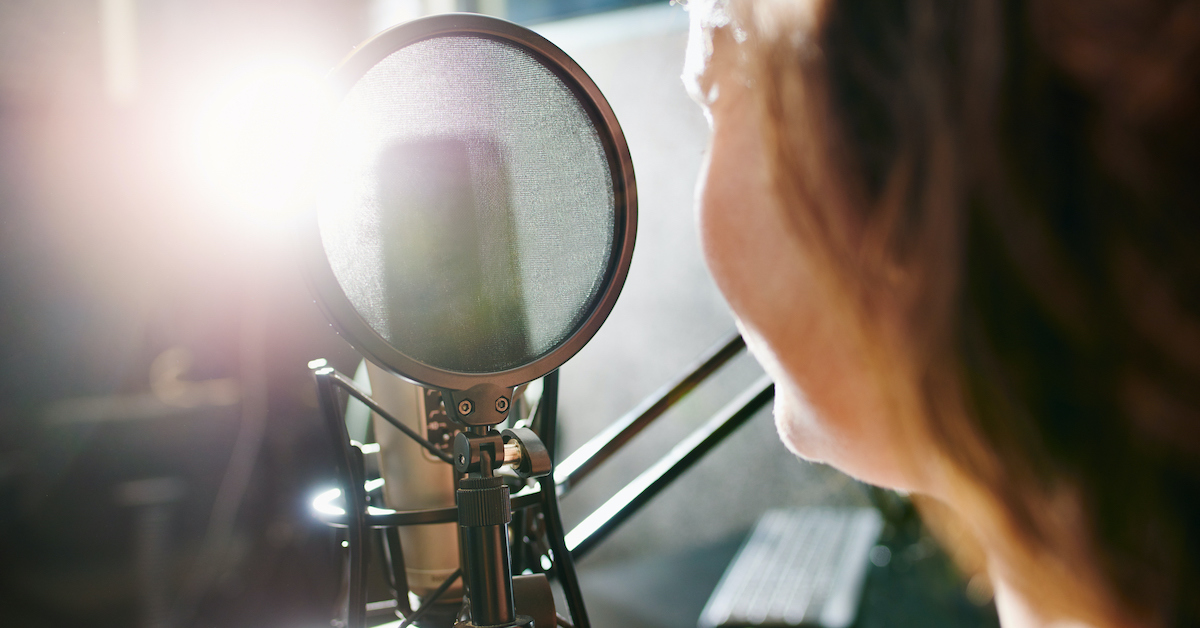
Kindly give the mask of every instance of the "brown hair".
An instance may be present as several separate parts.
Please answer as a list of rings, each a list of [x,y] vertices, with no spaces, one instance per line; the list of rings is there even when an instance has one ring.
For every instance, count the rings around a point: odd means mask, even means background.
[[[976,507],[993,512],[1016,587],[1060,611],[1089,621],[1167,626],[1200,626],[1200,364],[1200,3],[1163,0],[826,0],[806,12],[781,1],[739,5],[735,11],[768,132],[766,140],[777,188],[795,231],[842,297],[841,306],[868,326],[894,324],[922,428],[977,497]]]

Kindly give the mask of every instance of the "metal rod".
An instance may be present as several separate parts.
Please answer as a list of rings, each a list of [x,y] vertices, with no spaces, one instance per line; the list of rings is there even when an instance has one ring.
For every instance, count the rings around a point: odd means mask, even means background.
[[[585,555],[663,489],[767,404],[774,397],[774,384],[764,375],[711,419],[678,444],[665,456],[623,488],[566,535],[566,544],[576,560]]]
[[[563,460],[553,473],[559,494],[565,494],[630,440],[642,431],[718,369],[739,353],[745,346],[744,341],[737,332],[733,332],[696,361],[681,378],[661,388],[634,409],[626,414]]]
[[[365,518],[367,500],[364,488],[365,476],[364,456],[361,450],[351,444],[348,438],[344,441],[351,460],[351,480],[355,485],[354,498],[347,500],[348,510],[353,509],[353,525],[348,526],[348,542],[351,560],[349,566],[351,576],[350,583],[347,628],[362,628],[366,621],[366,606],[368,601],[367,582],[367,554],[366,550],[368,529]],[[360,620],[355,622],[356,615]]]
[[[565,596],[575,628],[591,628],[587,614],[580,586],[574,566],[573,557],[564,540],[564,528],[559,509],[555,484],[551,476],[539,478],[540,494],[548,544],[553,554],[553,563]],[[549,449],[552,445],[557,423],[558,371],[545,377],[543,394],[538,412],[544,432],[541,436]]]
[[[457,521],[458,506],[408,511],[397,511],[371,507],[364,518],[367,528],[388,528],[400,526],[421,525],[452,522]],[[331,504],[322,496],[319,509],[314,503],[313,515],[320,521],[333,527],[347,527],[347,516],[343,508],[333,506],[337,511],[329,511]],[[540,491],[522,493],[511,497],[511,506],[514,510],[528,508],[541,503]],[[340,491],[334,497],[341,496]]]
[[[410,616],[412,612],[409,596],[410,587],[408,583],[406,563],[401,542],[397,528],[388,528],[379,531],[386,569],[395,597],[397,608],[404,616]]]
[[[516,618],[509,561],[508,535],[505,524],[474,527],[460,526],[463,550],[469,560],[465,561],[464,574],[468,589],[471,614],[471,623],[477,626],[495,626],[512,624]]]
[[[459,528],[463,576],[469,598],[471,624],[478,626],[511,626],[516,619],[507,526],[511,519],[511,509],[508,488],[500,478],[492,475],[493,467],[491,453],[485,448],[478,452],[479,476],[460,479],[456,493],[456,500],[459,510]]]
[[[351,445],[334,386],[336,372],[330,368],[322,368],[314,372],[321,410],[335,447],[335,461],[346,502],[349,563],[349,584],[347,618],[347,628],[362,628],[365,624],[366,603],[364,542],[366,499],[362,474],[361,451]]]
[[[453,464],[452,456],[438,448],[411,428],[395,418],[384,409],[367,394],[359,388],[350,380],[338,372],[331,370],[330,376],[333,382],[370,408],[374,412],[412,439],[436,457],[449,464]]]

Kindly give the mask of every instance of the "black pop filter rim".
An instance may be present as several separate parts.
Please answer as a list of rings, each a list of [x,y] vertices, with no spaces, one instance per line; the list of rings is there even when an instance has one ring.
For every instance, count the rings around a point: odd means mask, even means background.
[[[614,197],[614,234],[609,264],[600,293],[585,320],[563,341],[540,358],[517,368],[487,373],[472,373],[447,370],[417,361],[392,346],[362,318],[338,283],[325,252],[317,221],[318,208],[311,208],[304,232],[309,282],[318,304],[335,329],[357,350],[380,366],[400,376],[427,386],[462,391],[484,382],[510,388],[546,375],[577,353],[595,334],[611,312],[625,281],[632,256],[636,232],[637,212],[636,187],[632,161],[624,135],[610,105],[584,70],[554,44],[526,28],[498,18],[476,14],[443,14],[410,21],[387,30],[359,45],[330,76],[331,86],[339,102],[372,67],[398,50],[421,41],[441,36],[468,36],[488,38],[522,49],[556,76],[571,91],[594,124],[608,162]]]

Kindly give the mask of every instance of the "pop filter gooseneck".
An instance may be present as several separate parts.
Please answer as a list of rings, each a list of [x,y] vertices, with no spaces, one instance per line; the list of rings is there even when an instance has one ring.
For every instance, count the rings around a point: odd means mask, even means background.
[[[506,463],[533,477],[530,461],[542,445],[531,431],[507,430],[503,436],[491,428],[508,418],[515,387],[553,372],[590,339],[611,311],[628,271],[636,229],[636,192],[630,155],[614,113],[592,81],[567,55],[543,38],[515,24],[479,15],[451,14],[417,20],[386,31],[360,46],[332,76],[340,99],[329,128],[307,239],[310,283],[331,323],[351,344],[379,367],[441,393],[449,418],[461,426],[454,449],[462,565],[474,626],[516,626],[529,621],[514,614],[505,525],[510,518],[508,490],[492,472]],[[348,475],[354,460],[342,461]]]

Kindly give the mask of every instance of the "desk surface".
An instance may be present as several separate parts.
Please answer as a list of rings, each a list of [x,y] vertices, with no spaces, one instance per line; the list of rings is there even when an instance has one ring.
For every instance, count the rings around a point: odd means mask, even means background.
[[[747,530],[713,543],[670,554],[648,553],[640,557],[610,562],[592,563],[585,561],[578,566],[591,623],[598,628],[695,628],[702,609],[725,569],[748,534]],[[870,566],[855,628],[1000,628],[993,604],[976,605],[967,598],[965,582],[957,572],[947,555],[926,535],[893,532],[883,542],[893,557],[885,566]]]

